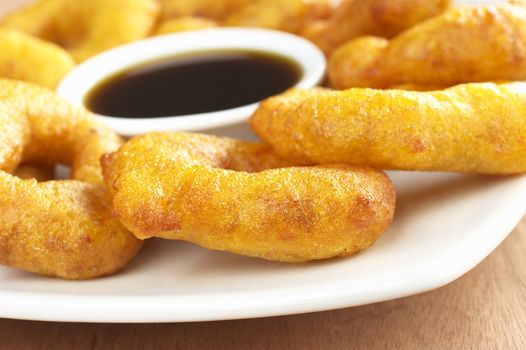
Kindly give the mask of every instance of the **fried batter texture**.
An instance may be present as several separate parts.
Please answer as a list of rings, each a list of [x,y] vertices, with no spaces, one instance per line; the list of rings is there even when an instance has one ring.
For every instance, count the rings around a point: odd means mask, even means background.
[[[114,211],[127,228],[140,238],[158,237],[190,241],[207,248],[283,262],[299,262],[350,255],[372,245],[391,223],[395,204],[395,194],[390,180],[380,171],[368,168],[342,165],[332,165],[320,167],[291,167],[291,163],[278,157],[266,146],[231,139],[195,134],[173,133],[154,133],[135,138],[125,144],[118,152],[107,155],[102,158],[104,176],[113,198]]]
[[[186,17],[203,17],[218,20],[222,20],[232,13],[236,12],[242,9],[254,0],[159,0],[163,19]]]
[[[37,86],[10,80],[0,80],[0,263],[9,266],[39,274],[70,279],[87,279],[113,273],[124,267],[138,251],[142,244],[113,217],[109,195],[102,181],[99,159],[102,154],[117,149],[121,144],[120,138],[99,124],[85,111],[71,106],[46,89]],[[56,163],[69,164],[72,168],[72,180],[38,182],[34,179],[25,180],[10,174],[22,163],[37,164],[43,169]],[[26,177],[37,177],[35,173]]]
[[[384,169],[445,171],[491,174],[513,174],[526,172],[526,83],[495,84],[490,82],[460,85],[444,90],[429,92],[421,92],[397,90],[380,90],[356,88],[343,91],[333,91],[320,89],[308,90],[292,90],[282,95],[265,100],[250,120],[251,127],[262,139],[272,145],[280,156],[309,163],[345,163],[376,167]]]
[[[224,24],[228,26],[260,27],[285,31],[295,33],[300,33],[307,24],[313,21],[326,18],[333,14],[338,7],[338,1],[330,0],[256,0],[226,18]]]
[[[304,26],[312,21],[330,17],[338,7],[340,0],[249,0],[171,0],[160,0],[162,11],[162,19],[161,24],[155,34],[202,28],[204,24],[208,28],[210,23],[214,23],[226,26],[261,27],[297,33],[301,31]],[[211,22],[205,23],[206,18]]]
[[[149,35],[158,18],[159,6],[155,0],[92,0],[88,1],[70,0],[38,0],[37,2],[7,16],[3,21],[2,26],[16,29],[45,40],[53,42],[69,51],[77,62],[79,62],[107,49],[143,38]]]
[[[345,42],[353,38],[364,35],[374,35],[384,37],[391,37],[412,26],[419,22],[440,14],[448,8],[452,0],[342,0],[341,4],[331,17],[326,20],[317,21],[308,23],[301,34],[315,43],[328,55]]]
[[[211,19],[206,18],[202,17],[181,17],[167,20],[160,23],[159,25],[154,31],[152,35],[159,35],[179,32],[186,31],[203,29],[217,27],[217,22]]]
[[[441,15],[417,25],[391,40],[372,37],[359,38],[350,42],[337,50],[329,60],[329,74],[331,86],[338,89],[361,87],[386,88],[403,84],[412,84],[420,86],[442,86],[447,87],[461,83],[512,80],[521,80],[526,78],[526,6],[522,4],[503,4],[490,6],[468,7],[452,9]]]
[[[56,45],[52,44],[18,31],[7,29],[0,29],[0,77],[15,79],[31,82],[54,89],[66,74],[75,66],[75,62],[69,53]]]

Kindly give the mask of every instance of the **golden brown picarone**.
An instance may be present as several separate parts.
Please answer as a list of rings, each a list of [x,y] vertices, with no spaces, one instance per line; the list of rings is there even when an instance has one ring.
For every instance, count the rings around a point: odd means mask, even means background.
[[[301,34],[315,43],[328,55],[345,42],[353,38],[364,35],[375,35],[383,37],[391,37],[412,26],[419,22],[440,14],[449,7],[451,0],[342,0],[338,7],[328,19],[310,22],[306,25]]]
[[[0,28],[0,77],[21,80],[31,82],[54,89],[66,74],[75,66],[75,62],[69,53],[55,44],[47,42],[18,31],[4,28]]]
[[[349,255],[368,247],[375,242],[391,223],[395,205],[395,193],[391,182],[383,172],[369,168],[344,165],[331,165],[315,167],[293,167],[291,163],[278,157],[266,146],[237,140],[197,134],[173,133],[153,133],[132,139],[116,152],[102,157],[102,165],[105,179],[113,199],[114,212],[127,228],[140,238],[158,237],[189,241],[208,248],[282,262],[301,262]]]
[[[262,139],[270,144],[280,156],[308,163],[347,163],[375,167],[383,169],[445,171],[491,174],[513,174],[526,172],[526,83],[495,84],[491,82],[459,85],[445,90],[425,92],[355,88],[343,91],[335,91],[319,89],[307,90],[292,90],[282,95],[265,100],[250,120],[251,127]]]
[[[71,106],[48,90],[35,85],[2,79],[0,83],[0,264],[44,275],[72,279],[87,279],[113,273],[124,267],[138,253],[141,243],[113,217],[110,197],[103,183],[99,160],[101,154],[117,149],[122,143],[120,138],[95,121],[86,111]],[[72,165],[72,180],[38,182],[34,179],[23,179],[11,174],[16,171],[18,164],[38,164],[42,169],[57,163]],[[39,177],[34,173],[27,177]]]
[[[526,78],[526,7],[522,4],[503,4],[485,6],[456,8],[448,11],[442,15],[421,23],[390,40],[377,37],[364,37],[353,40],[338,49],[332,56],[329,63],[329,76],[331,86],[338,89],[358,87],[388,88],[396,85],[409,84],[421,86],[442,86],[447,87],[462,83],[513,80],[522,80]]]
[[[53,42],[69,51],[78,63],[98,53],[116,46],[144,38],[149,35],[158,19],[159,11],[159,6],[156,0],[39,0],[9,15],[1,22],[2,26],[19,30],[48,41]]]

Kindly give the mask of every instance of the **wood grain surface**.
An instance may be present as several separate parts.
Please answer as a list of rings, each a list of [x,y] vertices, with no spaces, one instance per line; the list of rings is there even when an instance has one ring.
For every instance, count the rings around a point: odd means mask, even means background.
[[[40,349],[44,350],[99,349],[313,349],[526,349],[526,218],[503,244],[489,257],[471,272],[446,287],[427,293],[394,301],[347,309],[311,314],[261,319],[218,322],[176,324],[116,325],[110,324],[74,324],[0,320],[0,350]]]
[[[366,306],[320,313],[264,319],[182,324],[122,325],[100,324],[74,324],[0,320],[0,350],[11,350],[40,349],[44,350],[81,349],[316,349],[526,349],[526,220],[524,220],[510,237],[488,258],[471,272],[449,285],[438,290],[399,300]],[[4,11],[17,7],[29,0],[0,0],[0,17]]]

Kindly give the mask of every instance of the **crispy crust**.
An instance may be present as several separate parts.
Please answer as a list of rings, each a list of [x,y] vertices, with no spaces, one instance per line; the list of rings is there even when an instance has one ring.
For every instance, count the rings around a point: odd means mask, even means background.
[[[4,28],[0,30],[0,76],[2,77],[26,81],[38,84],[52,89],[56,88],[58,84],[67,73],[75,66],[75,62],[68,52],[56,45],[17,31]]]
[[[163,19],[171,19],[185,17],[202,17],[217,20],[222,20],[232,13],[239,11],[252,2],[254,0],[159,0]]]
[[[499,84],[485,83],[459,85],[449,89],[430,92],[420,92],[397,90],[380,90],[356,88],[343,91],[316,90],[292,90],[282,95],[266,100],[250,119],[251,128],[275,149],[277,153],[284,157],[308,163],[348,163],[387,169],[411,170],[449,171],[491,174],[513,174],[526,172],[526,83]]]
[[[0,263],[5,265],[40,274],[71,279],[87,279],[113,273],[124,267],[138,251],[142,243],[128,232],[113,216],[108,192],[101,182],[99,159],[102,153],[114,150],[122,144],[117,136],[100,125],[84,110],[75,108],[55,96],[52,92],[34,85],[8,80],[0,80],[0,150],[0,207]],[[44,166],[62,163],[72,165],[73,180],[38,182],[34,179],[23,179],[10,174],[22,162]]]
[[[315,21],[323,19],[333,14],[338,8],[333,0],[256,0],[238,11],[233,13],[225,19],[224,24],[228,26],[260,27],[279,30],[296,33],[301,33],[304,27]]]
[[[395,204],[395,194],[390,180],[380,171],[367,168],[338,165],[322,167],[291,167],[292,163],[279,158],[266,146],[235,140],[195,134],[173,133],[155,133],[132,139],[117,152],[102,157],[102,165],[105,179],[112,195],[115,213],[128,229],[141,238],[156,237],[186,240],[208,248],[284,262],[300,262],[349,255],[372,245],[391,223]]]
[[[423,86],[440,86],[447,87],[462,83],[494,81],[521,80],[526,79],[526,9],[524,5],[503,4],[490,6],[468,7],[452,9],[442,15],[421,23],[397,36],[390,41],[378,38],[360,38],[348,43],[336,51],[329,61],[329,74],[331,85],[339,89],[358,87],[387,88],[395,85],[408,84]],[[367,57],[367,62],[360,61],[363,56]]]
[[[196,30],[217,27],[217,22],[211,19],[206,18],[202,17],[180,17],[178,18],[168,19],[161,22],[159,24],[151,35],[160,35],[185,31]]]
[[[356,37],[364,35],[375,35],[383,37],[391,37],[416,24],[439,14],[446,10],[452,0],[344,0],[328,19],[308,22],[301,34],[315,43],[328,55],[345,42]]]
[[[159,7],[155,0],[91,0],[87,1],[71,0],[39,0],[39,1],[9,15],[2,22],[3,26],[19,30],[48,41],[53,42],[69,51],[78,63],[98,53],[116,46],[141,39],[149,35],[158,19]]]

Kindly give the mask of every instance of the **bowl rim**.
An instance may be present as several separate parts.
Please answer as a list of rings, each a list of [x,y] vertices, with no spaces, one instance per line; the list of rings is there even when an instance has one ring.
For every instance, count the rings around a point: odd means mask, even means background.
[[[274,30],[254,28],[213,28],[162,35],[144,39],[108,50],[82,63],[72,70],[62,81],[56,91],[59,95],[75,105],[84,106],[85,97],[97,83],[119,72],[148,61],[179,54],[183,56],[192,52],[223,50],[244,50],[268,53],[282,56],[298,64],[303,73],[295,88],[311,88],[321,83],[325,77],[327,62],[321,50],[308,40],[292,34]],[[154,131],[199,131],[228,126],[246,121],[257,108],[260,103],[254,103],[249,105],[219,111],[189,115],[151,118],[123,118],[94,114],[102,121],[121,135],[132,136]]]

